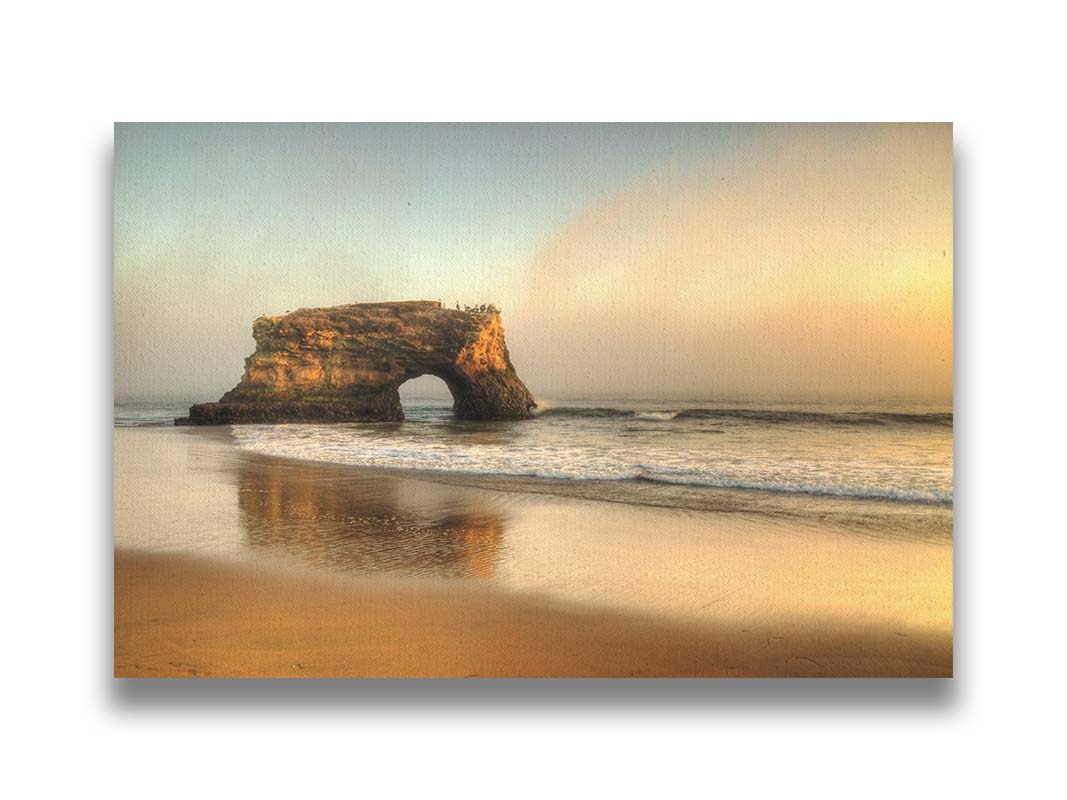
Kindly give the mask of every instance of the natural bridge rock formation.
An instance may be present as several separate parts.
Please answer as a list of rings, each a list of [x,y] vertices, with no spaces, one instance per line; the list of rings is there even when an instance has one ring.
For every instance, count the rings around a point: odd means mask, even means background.
[[[213,424],[306,421],[384,421],[404,419],[398,389],[405,381],[428,373],[444,380],[454,399],[454,414],[461,419],[510,420],[529,417],[536,402],[511,365],[499,312],[492,308],[483,312],[446,309],[434,301],[405,302],[350,304],[330,308],[302,309],[283,316],[261,317],[252,324],[257,350],[246,359],[244,374],[239,384],[216,403],[193,405],[188,418],[176,420],[177,424]]]

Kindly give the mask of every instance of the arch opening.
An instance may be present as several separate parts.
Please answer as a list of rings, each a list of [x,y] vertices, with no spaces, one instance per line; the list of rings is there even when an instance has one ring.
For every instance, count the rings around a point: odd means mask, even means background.
[[[407,418],[417,418],[427,416],[453,416],[456,399],[447,383],[440,377],[427,373],[407,380],[398,387],[399,398],[403,414]]]

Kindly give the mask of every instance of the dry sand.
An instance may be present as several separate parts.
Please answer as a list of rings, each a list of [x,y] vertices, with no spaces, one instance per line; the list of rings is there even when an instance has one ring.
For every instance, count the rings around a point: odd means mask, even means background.
[[[654,616],[625,615],[571,607],[545,598],[434,580],[329,579],[182,555],[155,554],[119,549],[115,559],[115,675],[119,677],[509,677],[762,676],[774,677],[877,676],[943,677],[952,675],[952,636],[918,630],[876,631],[828,626],[826,621],[774,620],[765,624],[680,624]]]

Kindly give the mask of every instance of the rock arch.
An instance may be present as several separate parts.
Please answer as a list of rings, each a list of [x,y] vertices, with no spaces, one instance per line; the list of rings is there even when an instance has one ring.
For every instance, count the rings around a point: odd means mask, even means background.
[[[301,309],[283,316],[262,316],[252,324],[257,350],[247,358],[241,382],[216,402],[191,406],[189,417],[175,421],[180,424],[222,424],[252,422],[330,421],[384,421],[404,419],[398,388],[406,381],[429,373],[443,380],[452,394],[454,415],[463,419],[498,420],[529,418],[536,402],[513,368],[507,349],[500,315],[493,306],[481,311],[448,310],[432,300],[403,302],[351,304],[328,308]]]

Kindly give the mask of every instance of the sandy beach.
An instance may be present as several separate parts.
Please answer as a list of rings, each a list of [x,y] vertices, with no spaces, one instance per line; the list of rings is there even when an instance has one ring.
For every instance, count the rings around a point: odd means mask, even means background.
[[[952,670],[951,545],[788,517],[687,511],[455,484],[394,473],[260,456],[238,450],[225,430],[116,429],[115,675],[123,677],[208,676],[451,676],[950,676]]]
[[[430,583],[320,580],[196,558],[118,551],[115,563],[115,674],[119,677],[620,677],[693,677],[944,676],[951,672],[950,649],[936,636],[828,628],[812,620],[778,620],[771,635],[765,627],[735,628],[673,624],[654,618],[589,611],[563,606],[542,597],[511,596],[495,591]]]

